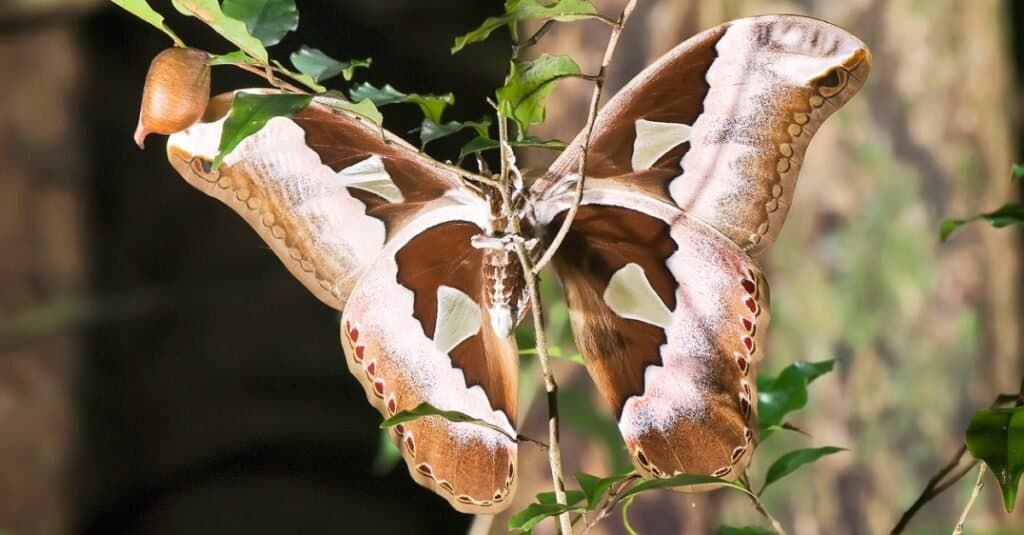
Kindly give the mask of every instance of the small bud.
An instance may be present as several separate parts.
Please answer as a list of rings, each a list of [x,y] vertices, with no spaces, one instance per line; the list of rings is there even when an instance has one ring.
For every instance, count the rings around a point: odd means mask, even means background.
[[[185,129],[200,120],[206,109],[210,92],[210,67],[208,63],[209,54],[201,50],[190,48],[170,48],[157,55],[151,63],[146,79],[138,124],[134,136],[135,141],[142,149],[146,135],[153,133],[169,135]]]

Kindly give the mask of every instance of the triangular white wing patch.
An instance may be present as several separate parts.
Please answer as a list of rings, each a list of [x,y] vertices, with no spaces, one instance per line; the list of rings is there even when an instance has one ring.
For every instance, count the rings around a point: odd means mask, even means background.
[[[632,169],[636,171],[641,171],[649,168],[661,157],[675,147],[690,140],[691,126],[685,124],[650,121],[645,119],[638,119],[635,124],[636,133],[631,161]]]
[[[671,322],[671,313],[654,290],[642,267],[635,263],[629,263],[614,273],[609,281],[603,297],[606,304],[611,308],[614,313],[623,318],[636,320],[667,329]]]
[[[402,193],[396,185],[387,171],[380,156],[375,155],[341,170],[336,174],[344,186],[360,189],[377,195],[393,203],[405,200]]]
[[[440,286],[437,291],[437,309],[434,342],[436,348],[443,353],[447,354],[461,342],[477,333],[480,329],[482,322],[482,315],[480,307],[471,297],[459,290],[448,286]]]

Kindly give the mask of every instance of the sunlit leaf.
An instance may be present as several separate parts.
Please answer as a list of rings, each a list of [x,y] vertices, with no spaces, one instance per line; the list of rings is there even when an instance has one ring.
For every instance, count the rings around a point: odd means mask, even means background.
[[[835,360],[828,360],[814,363],[802,361],[795,362],[781,371],[777,377],[759,375],[757,379],[758,391],[758,415],[761,440],[763,441],[782,425],[786,415],[802,408],[806,405],[808,398],[807,388],[809,383],[824,374],[833,371]]]
[[[266,46],[271,46],[277,44],[288,33],[298,28],[299,16],[294,0],[223,0],[222,7],[223,12],[234,19],[244,22],[249,32]]]
[[[407,93],[401,92],[389,84],[385,84],[382,88],[378,88],[367,82],[363,82],[352,88],[349,93],[351,100],[356,101],[370,98],[378,107],[398,103],[413,103],[419,106],[424,116],[437,124],[441,124],[443,112],[447,106],[454,104],[454,94],[448,93],[443,95]]]
[[[1013,511],[1016,499],[1020,478],[1024,470],[1024,407],[981,410],[975,413],[967,430],[965,440],[968,449],[975,458],[985,462],[995,475],[1001,488],[1005,508],[1008,513]]]
[[[313,99],[312,95],[280,94],[258,94],[239,92],[234,96],[230,114],[224,124],[219,146],[219,152],[213,162],[212,167],[216,169],[226,155],[230,153],[245,138],[259,131],[271,118],[279,116],[292,116],[307,107]]]
[[[505,430],[489,422],[458,411],[444,410],[435,407],[425,402],[410,410],[403,411],[383,421],[379,426],[383,429],[389,428],[397,425],[429,416],[436,416],[455,423],[467,423],[476,425],[496,431],[508,437],[514,441],[518,439],[515,436],[511,435]]]
[[[340,61],[328,56],[320,50],[303,45],[299,50],[290,54],[290,61],[300,72],[309,75],[314,81],[319,82],[341,75],[347,81],[352,79],[355,69],[369,67],[372,62],[371,58]]]
[[[802,449],[791,451],[779,457],[768,469],[766,473],[765,480],[758,494],[762,493],[768,486],[797,470],[802,466],[813,462],[824,456],[833,454],[842,451],[847,451],[843,448],[828,446],[824,447]]]
[[[402,459],[402,455],[400,451],[391,439],[387,430],[381,428],[380,432],[377,451],[371,467],[371,472],[378,477],[384,476],[391,472],[394,468]]]
[[[218,33],[264,65],[268,64],[269,59],[268,54],[261,41],[250,34],[244,23],[225,14],[216,0],[172,0],[174,7],[181,13],[198,18]]]
[[[113,4],[117,5],[147,23],[162,31],[172,39],[176,46],[181,47],[186,47],[185,43],[164,23],[164,17],[150,6],[146,0],[112,0]]]
[[[999,228],[1024,223],[1024,206],[1016,203],[1007,203],[998,209],[991,212],[980,214],[968,219],[948,219],[943,222],[940,228],[940,240],[945,241],[953,231],[968,223],[980,220],[985,220],[990,223],[993,227]]]
[[[505,5],[505,12],[502,16],[488,17],[480,26],[465,34],[457,37],[450,53],[454,54],[469,44],[486,40],[493,31],[507,25],[515,38],[515,23],[522,20],[533,19],[549,19],[564,22],[599,17],[596,7],[588,0],[556,0],[552,2],[537,0],[506,0]]]
[[[554,88],[554,83],[562,78],[579,75],[581,71],[573,59],[566,55],[553,56],[544,54],[534,60],[526,63],[511,62],[509,75],[504,86],[497,91],[499,109],[503,115],[514,120],[518,127],[518,139],[522,139],[530,125],[542,123],[545,115],[544,103]]]
[[[758,526],[737,527],[725,526],[723,525],[718,528],[716,535],[776,535],[777,532],[771,529]]]

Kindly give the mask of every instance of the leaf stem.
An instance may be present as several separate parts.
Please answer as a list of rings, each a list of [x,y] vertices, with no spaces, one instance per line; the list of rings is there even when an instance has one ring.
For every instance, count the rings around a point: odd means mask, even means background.
[[[983,478],[986,468],[984,464],[980,464],[976,481],[968,501],[960,516],[958,521],[953,530],[951,535],[961,535],[963,531],[967,516],[974,504],[981,490],[984,485]]]
[[[757,511],[769,521],[775,531],[780,535],[786,535],[786,531],[779,521],[770,514],[759,499],[758,493],[754,493],[752,490],[753,488],[745,472],[740,476],[740,480],[747,489],[746,494],[749,496]]]
[[[583,131],[583,141],[579,148],[580,152],[578,171],[579,177],[575,188],[573,201],[558,231],[545,252],[533,267],[533,273],[537,274],[548,264],[566,237],[579,209],[583,196],[585,177],[585,173],[589,148],[604,83],[604,74],[611,60],[623,27],[636,6],[636,0],[628,0],[618,19],[613,25],[598,74],[594,78],[594,84],[587,121]]]
[[[624,491],[640,478],[639,474],[633,474],[617,483],[610,488],[602,506],[595,517],[588,522],[581,535],[587,535],[600,521],[609,516],[616,506],[620,503],[619,496]],[[632,496],[629,500],[631,502]]]

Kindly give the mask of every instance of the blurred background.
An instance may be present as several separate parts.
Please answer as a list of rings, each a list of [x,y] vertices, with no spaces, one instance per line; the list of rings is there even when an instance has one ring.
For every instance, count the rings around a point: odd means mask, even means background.
[[[186,185],[167,165],[158,135],[141,151],[131,142],[148,61],[169,44],[165,36],[102,0],[6,0],[0,4],[0,446],[0,531],[11,535],[233,533],[501,533],[507,516],[473,521],[413,483],[403,468],[379,463],[379,418],[341,360],[336,314],[307,294],[239,217]],[[611,68],[606,97],[659,55],[695,32],[733,18],[773,12],[807,13],[846,27],[870,44],[876,65],[864,90],[820,130],[809,152],[792,211],[780,241],[761,259],[772,285],[773,319],[764,371],[774,372],[795,360],[840,359],[836,371],[812,385],[809,407],[791,420],[814,436],[780,435],[759,450],[751,473],[759,474],[784,449],[829,444],[851,448],[791,476],[766,495],[766,506],[796,535],[886,533],[958,446],[970,415],[1000,392],[1016,392],[1022,373],[1020,233],[976,224],[939,243],[939,222],[997,208],[1021,193],[1008,176],[1011,162],[1024,160],[1021,75],[1024,64],[1024,2],[947,0],[640,0]],[[503,83],[510,42],[501,36],[450,57],[451,39],[501,11],[500,2],[299,0],[300,29],[275,49],[280,59],[305,42],[341,59],[373,56],[373,68],[358,78],[412,92],[456,93],[451,119],[474,120],[488,112],[484,99]],[[561,361],[566,473],[611,474],[622,462],[607,413],[579,365]],[[696,495],[646,493],[630,510],[634,525],[643,534],[710,533],[720,524],[742,525],[762,522],[744,498],[720,493]],[[587,73],[597,70],[608,27],[583,23],[560,26],[542,42],[541,50],[572,54]],[[568,80],[555,91],[540,135],[570,139],[583,124],[590,85]],[[911,525],[910,533],[949,533],[970,491],[970,476],[926,507]],[[968,533],[1021,533],[1024,516],[1003,514],[991,479],[969,520]],[[166,1],[151,1],[187,43],[216,52],[229,52],[226,43],[203,26],[178,15]],[[543,451],[522,447],[520,501],[524,505],[549,484]],[[259,78],[222,66],[214,71],[215,91],[261,84]],[[418,110],[408,106],[386,108],[386,127],[403,134],[419,124]],[[534,402],[521,427],[526,435],[544,436],[545,407]],[[555,335],[569,347],[562,304],[551,302]],[[435,143],[433,155],[453,159],[462,140]],[[536,395],[537,370],[524,364],[524,397]],[[626,533],[616,517],[602,523],[602,533]],[[622,1],[595,1],[611,17],[620,12]],[[527,154],[528,164],[542,168],[549,154]]]

